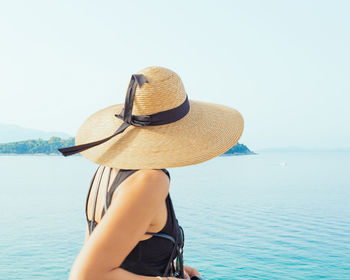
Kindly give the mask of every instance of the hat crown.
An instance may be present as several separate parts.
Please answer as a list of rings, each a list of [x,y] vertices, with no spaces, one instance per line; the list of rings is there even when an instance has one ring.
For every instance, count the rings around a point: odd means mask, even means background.
[[[132,114],[135,115],[148,115],[175,108],[182,104],[186,98],[186,92],[181,78],[173,71],[164,67],[156,66],[150,66],[137,72],[137,74],[143,74],[146,78],[148,82],[141,87],[136,88]]]

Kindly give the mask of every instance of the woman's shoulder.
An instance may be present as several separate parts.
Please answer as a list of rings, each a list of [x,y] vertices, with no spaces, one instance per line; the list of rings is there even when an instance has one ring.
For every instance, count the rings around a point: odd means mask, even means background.
[[[164,186],[169,188],[170,182],[170,177],[169,173],[161,169],[135,169],[137,170],[130,169],[126,169],[112,168],[99,165],[92,180],[94,187],[99,184],[103,186],[107,185],[109,189],[113,182],[119,174],[120,176],[118,189],[124,189],[125,186],[135,186],[131,188],[137,188],[147,187],[148,185],[157,186]],[[129,189],[132,187],[126,187]]]
[[[169,178],[169,174],[166,170],[162,169],[139,169],[138,172],[142,177],[152,179],[160,179]]]
[[[162,180],[166,182],[170,182],[170,176],[169,172],[165,169],[122,169],[112,168],[112,172],[116,174],[120,173],[124,173],[124,177],[128,178],[129,177],[138,178],[136,179],[143,180]]]
[[[103,207],[105,203],[105,195],[101,194],[106,194],[108,189],[110,191],[115,180],[119,172],[123,172],[125,174],[121,174],[117,188],[115,188],[113,192],[109,194],[110,200],[107,207],[114,201],[114,205],[117,201],[134,200],[136,205],[138,197],[143,200],[148,199],[153,199],[154,202],[159,199],[167,198],[169,191],[170,181],[167,175],[160,169],[138,169],[137,172],[131,172],[128,174],[131,170],[123,169],[111,168],[100,165],[95,172],[87,199],[86,210],[87,216],[91,221],[94,204],[93,202],[96,198],[96,213],[100,213],[95,216],[99,222],[103,215]]]
[[[99,165],[96,170],[92,180],[95,181],[108,177],[112,177],[112,178],[116,177],[119,172],[127,173],[131,173],[128,178],[131,174],[133,178],[137,178],[143,180],[149,180],[158,179],[162,180],[167,179],[169,179],[164,181],[168,181],[170,180],[170,176],[169,172],[165,169],[135,169],[137,170],[131,169],[123,169],[107,167],[102,165]]]
[[[123,169],[108,167],[99,164],[91,181],[92,189],[97,189],[95,188],[99,185],[103,186],[107,185],[109,189],[119,173],[123,173],[119,179],[121,185],[140,185],[140,186],[149,184],[164,185],[169,186],[170,182],[170,176],[168,171],[163,169],[135,169],[137,170],[129,169]]]
[[[110,194],[112,197],[111,202],[119,193],[123,192],[125,195],[128,191],[133,195],[132,193],[137,192],[147,193],[151,195],[156,193],[162,196],[168,194],[170,185],[170,177],[161,169],[138,169],[136,170],[112,168],[99,165],[92,180],[91,190],[94,194],[99,188],[99,192],[106,193],[106,189],[110,190],[113,184],[117,180],[118,188]],[[117,177],[119,173],[119,179]]]
[[[140,169],[135,172],[128,178],[128,182],[125,183],[130,186],[133,185],[135,189],[136,188],[147,188],[148,190],[152,189],[152,191],[157,191],[157,189],[160,191],[165,188],[168,189],[170,181],[168,176],[160,169]]]

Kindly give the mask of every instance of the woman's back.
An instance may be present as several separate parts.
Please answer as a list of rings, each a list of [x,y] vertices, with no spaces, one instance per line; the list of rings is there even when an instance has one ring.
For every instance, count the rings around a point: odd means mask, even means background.
[[[178,224],[169,192],[166,199],[153,219],[146,232],[149,233],[154,233],[154,235],[145,234],[139,242],[128,255],[120,266],[129,271],[139,274],[151,276],[162,275],[169,265],[169,260],[175,258],[174,243],[168,237],[178,241],[181,239],[182,229]],[[116,199],[119,191],[130,186],[137,176],[139,170],[111,169],[107,167],[99,166],[92,180],[86,203],[86,214],[88,222],[87,236],[101,220],[112,202]],[[165,169],[161,169],[165,175],[170,179],[170,173]]]

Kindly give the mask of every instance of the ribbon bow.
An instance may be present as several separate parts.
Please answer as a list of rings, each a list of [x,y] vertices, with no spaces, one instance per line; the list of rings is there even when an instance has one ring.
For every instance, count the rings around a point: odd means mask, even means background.
[[[184,102],[179,106],[174,108],[149,115],[132,115],[132,109],[134,101],[135,93],[137,85],[141,88],[144,84],[148,82],[146,78],[143,74],[133,74],[130,81],[127,91],[124,107],[120,114],[115,114],[116,117],[123,120],[123,122],[120,126],[115,133],[108,137],[94,142],[68,147],[58,149],[64,156],[68,156],[85,150],[93,147],[103,143],[121,133],[128,127],[131,125],[138,126],[150,126],[161,125],[171,123],[176,121],[184,117],[190,110],[190,106],[187,94]]]
[[[144,121],[141,125],[140,120],[133,118],[132,111],[134,101],[135,93],[137,85],[141,88],[144,83],[148,82],[146,78],[143,74],[133,74],[129,83],[125,100],[123,111],[122,110],[123,115],[115,115],[115,116],[124,120],[120,127],[117,129],[115,133],[108,137],[100,140],[84,144],[68,147],[58,149],[64,156],[68,156],[88,149],[101,144],[109,140],[117,135],[121,133],[128,127],[131,125],[142,126],[146,125]]]

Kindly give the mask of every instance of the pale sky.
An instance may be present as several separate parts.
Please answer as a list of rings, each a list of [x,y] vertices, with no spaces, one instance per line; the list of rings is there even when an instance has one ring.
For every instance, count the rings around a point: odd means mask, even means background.
[[[79,127],[89,115],[107,106],[124,102],[125,93],[131,74],[147,66],[158,65],[170,68],[181,76],[190,99],[223,104],[235,108],[241,112],[245,120],[245,130],[239,142],[248,145],[252,150],[271,147],[296,146],[308,148],[349,147],[350,131],[350,87],[349,83],[350,71],[350,1],[267,1],[153,1],[0,1],[0,123],[13,124],[39,129],[67,132],[74,136]]]

